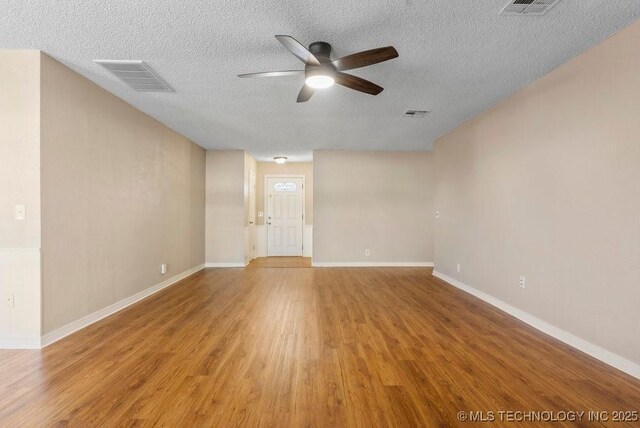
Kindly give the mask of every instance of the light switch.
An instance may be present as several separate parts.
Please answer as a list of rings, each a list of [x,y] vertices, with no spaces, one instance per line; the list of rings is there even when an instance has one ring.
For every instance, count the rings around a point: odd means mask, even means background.
[[[26,216],[26,209],[25,205],[16,205],[15,208],[15,219],[18,220],[25,220]]]

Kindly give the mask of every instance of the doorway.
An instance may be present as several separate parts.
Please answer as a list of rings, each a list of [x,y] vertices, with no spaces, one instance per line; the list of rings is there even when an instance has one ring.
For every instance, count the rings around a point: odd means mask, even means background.
[[[304,208],[304,175],[281,175],[275,176],[266,175],[265,180],[265,207],[266,217],[265,222],[267,229],[267,256],[303,256]]]

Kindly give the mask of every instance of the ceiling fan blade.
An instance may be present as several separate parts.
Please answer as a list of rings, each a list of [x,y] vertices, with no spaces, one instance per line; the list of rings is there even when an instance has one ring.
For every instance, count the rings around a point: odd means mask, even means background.
[[[398,57],[399,55],[395,48],[391,46],[384,47],[361,52],[343,57],[332,62],[338,71],[343,71],[363,67],[382,62]]]
[[[346,73],[336,72],[334,75],[335,84],[336,83],[351,89],[362,92],[372,95],[376,95],[383,91],[383,88],[371,82],[356,76]]]
[[[297,102],[299,103],[308,101],[314,93],[314,89],[310,87],[305,84],[300,91],[297,98]]]
[[[306,64],[313,66],[319,66],[321,65],[317,58],[304,46],[292,37],[285,35],[276,35],[275,37],[292,53]]]
[[[294,75],[303,74],[305,70],[285,70],[283,71],[261,72],[255,73],[251,73],[241,74],[237,76],[241,78],[256,77],[274,77]]]

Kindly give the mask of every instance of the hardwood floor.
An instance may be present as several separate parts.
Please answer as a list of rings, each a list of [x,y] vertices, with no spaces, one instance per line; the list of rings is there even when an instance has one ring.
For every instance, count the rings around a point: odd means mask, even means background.
[[[509,316],[435,278],[424,268],[266,268],[258,269],[208,269],[40,351],[0,351],[0,427],[69,425],[74,426],[319,426],[456,426],[458,411],[601,410],[640,410],[640,382],[548,337]]]
[[[307,268],[311,267],[311,258],[303,257],[261,257],[253,260],[249,263],[248,268]]]

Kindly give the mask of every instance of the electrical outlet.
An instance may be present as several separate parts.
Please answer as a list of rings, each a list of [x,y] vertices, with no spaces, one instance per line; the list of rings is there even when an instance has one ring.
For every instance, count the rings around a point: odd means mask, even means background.
[[[365,252],[365,256],[370,256],[370,249],[366,249]]]
[[[526,288],[526,280],[525,276],[520,276],[520,282],[519,280],[520,288]]]
[[[161,274],[163,275],[167,273],[167,266],[166,264],[162,264],[161,267]]]
[[[458,273],[462,272],[461,271],[461,264],[459,263],[457,263],[456,268]]]
[[[14,294],[11,292],[6,295],[6,307],[10,308],[14,308]]]

